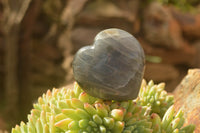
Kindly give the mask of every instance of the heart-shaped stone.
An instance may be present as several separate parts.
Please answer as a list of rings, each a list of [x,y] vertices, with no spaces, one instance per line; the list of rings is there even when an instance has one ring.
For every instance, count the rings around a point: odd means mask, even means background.
[[[113,29],[108,29],[100,32],[95,38],[94,42],[92,46],[87,46],[80,49],[76,54],[73,61],[73,67],[74,77],[77,82],[86,92],[92,96],[101,98],[107,100],[119,100],[117,101],[132,99],[137,97],[140,87],[143,76],[144,71],[145,59],[144,52],[138,41],[132,35],[125,31],[115,28],[111,28]]]

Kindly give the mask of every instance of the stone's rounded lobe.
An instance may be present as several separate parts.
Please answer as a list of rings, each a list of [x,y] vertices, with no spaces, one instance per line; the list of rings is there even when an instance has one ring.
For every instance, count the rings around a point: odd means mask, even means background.
[[[89,94],[95,97],[101,98],[107,100],[119,100],[117,101],[132,99],[136,98],[138,94],[143,76],[144,71],[145,59],[144,52],[138,41],[129,33],[119,29],[113,28],[102,31],[96,35],[93,45],[84,47],[79,50],[76,54],[73,61],[73,67],[74,77],[78,84]]]

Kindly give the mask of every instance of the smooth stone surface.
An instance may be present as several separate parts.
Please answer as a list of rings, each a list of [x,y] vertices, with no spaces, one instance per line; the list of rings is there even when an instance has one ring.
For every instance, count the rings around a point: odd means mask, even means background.
[[[78,84],[89,94],[95,97],[101,98],[107,100],[119,100],[117,101],[133,99],[137,97],[140,87],[144,72],[145,58],[144,52],[138,41],[130,34],[127,32],[119,29],[111,28],[113,29],[108,29],[101,32],[96,36],[93,45],[84,47],[79,50],[76,54],[73,61],[73,67],[74,77]]]

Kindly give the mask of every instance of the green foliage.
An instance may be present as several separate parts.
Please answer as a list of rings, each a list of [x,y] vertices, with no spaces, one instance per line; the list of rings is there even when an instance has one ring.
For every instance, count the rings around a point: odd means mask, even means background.
[[[165,86],[165,83],[155,84],[154,83],[152,80],[147,84],[145,80],[142,81],[142,86],[141,86],[139,94],[137,99],[137,103],[143,106],[147,106],[147,107],[151,108],[151,113],[156,113],[161,117],[163,117],[167,109],[172,105],[173,105],[174,101],[174,97],[172,95],[166,94],[168,93],[164,90]]]
[[[161,63],[162,62],[162,58],[158,56],[147,55],[145,56],[146,60],[146,61],[154,63]]]
[[[183,11],[189,11],[194,10],[195,7],[199,4],[200,4],[200,1],[198,0],[148,0],[148,2],[152,2],[156,1],[161,3],[165,5],[172,5],[182,10]]]
[[[121,102],[115,101],[106,101],[91,96],[86,93],[79,87],[77,83],[74,84],[74,89],[68,89],[64,88],[60,89],[54,89],[51,91],[53,92],[49,91],[41,97],[38,98],[38,102],[34,106],[29,116],[28,114],[28,123],[21,122],[20,126],[16,125],[16,127],[12,129],[12,133],[80,133],[185,133],[192,133],[195,127],[193,125],[189,125],[183,128],[184,120],[183,113],[181,110],[175,115],[173,103],[173,97],[167,94],[164,90],[164,85],[163,83],[156,85],[151,80],[147,85],[145,80],[142,83],[140,92],[138,98],[134,100],[122,101]]]

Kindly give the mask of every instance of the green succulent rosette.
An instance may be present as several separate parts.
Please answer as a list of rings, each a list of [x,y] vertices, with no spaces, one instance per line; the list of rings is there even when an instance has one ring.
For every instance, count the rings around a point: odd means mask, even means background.
[[[41,97],[38,98],[38,102],[36,103],[28,116],[28,122],[26,123],[22,122],[14,128],[12,129],[12,133],[192,133],[194,130],[194,125],[189,125],[183,128],[184,121],[183,112],[180,110],[176,115],[175,113],[173,103],[173,97],[164,92],[164,85],[162,84],[154,85],[152,81],[147,84],[144,80],[142,83],[140,92],[138,98],[134,100],[122,101],[106,101],[91,96],[86,93],[79,87],[77,83],[74,84],[74,88],[69,89],[65,88],[59,89],[54,89],[51,91],[53,92],[49,91]],[[158,89],[152,89],[153,86]]]
[[[151,113],[156,113],[161,117],[163,117],[165,113],[170,106],[174,104],[174,99],[173,95],[169,95],[164,89],[165,89],[165,83],[154,84],[153,80],[150,80],[148,83],[144,80],[143,79],[141,86],[137,100],[137,103],[143,106],[146,106],[150,108],[151,109]]]

